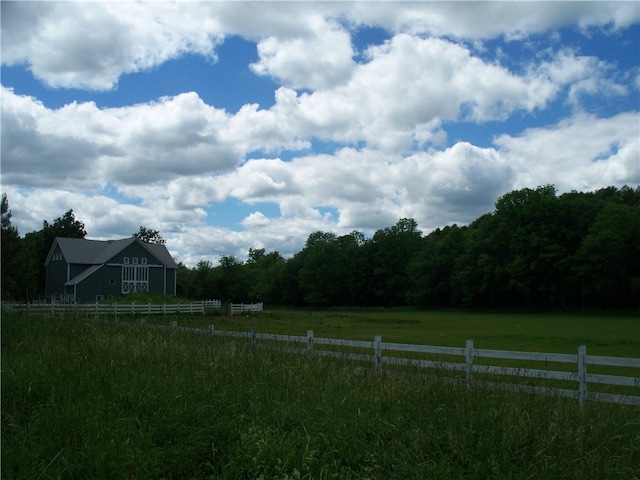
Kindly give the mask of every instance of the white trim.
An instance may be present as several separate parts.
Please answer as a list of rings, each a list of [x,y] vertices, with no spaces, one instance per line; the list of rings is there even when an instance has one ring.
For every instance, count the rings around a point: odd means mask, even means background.
[[[140,292],[149,292],[149,270],[147,266],[133,265],[122,267],[122,276],[121,293],[124,294]]]
[[[131,266],[131,264],[115,263],[107,263],[104,265],[112,267],[116,267]],[[146,264],[145,267],[156,268],[166,267],[165,266],[160,264]]]

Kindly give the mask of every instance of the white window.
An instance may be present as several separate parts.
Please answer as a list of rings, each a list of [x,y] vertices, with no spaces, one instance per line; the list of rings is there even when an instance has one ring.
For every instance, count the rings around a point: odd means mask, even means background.
[[[138,264],[138,259],[137,257],[133,257],[133,264]]]
[[[124,257],[123,259],[123,263],[126,265],[129,264],[129,257]]]
[[[148,283],[149,277],[149,270],[147,266],[122,266],[122,294],[142,292],[149,292],[149,287]]]
[[[147,263],[147,259],[148,258],[144,257],[142,258],[141,259],[141,264],[146,265]]]

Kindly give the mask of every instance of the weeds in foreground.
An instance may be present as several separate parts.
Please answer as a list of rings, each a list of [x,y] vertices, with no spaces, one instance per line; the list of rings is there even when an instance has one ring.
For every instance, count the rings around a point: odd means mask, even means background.
[[[626,479],[640,478],[640,408],[590,403],[581,411],[573,400],[475,389],[434,379],[380,376],[342,361],[255,350],[223,339],[100,323],[65,320],[38,320],[4,315],[2,323],[2,478],[29,478],[234,479],[253,478],[276,479],[395,479],[615,478]]]

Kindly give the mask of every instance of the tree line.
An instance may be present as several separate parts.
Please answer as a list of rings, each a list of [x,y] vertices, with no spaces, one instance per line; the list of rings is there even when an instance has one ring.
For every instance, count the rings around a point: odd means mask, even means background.
[[[309,235],[304,248],[289,259],[284,259],[277,251],[267,252],[263,249],[250,249],[247,261],[224,255],[217,267],[203,260],[193,269],[181,267],[177,283],[184,294],[194,298],[214,297],[236,301],[263,301],[269,304],[304,306],[396,306],[407,305],[424,307],[569,309],[600,308],[632,309],[640,307],[640,188],[610,187],[587,193],[573,191],[558,196],[554,186],[548,185],[532,189],[527,188],[507,193],[496,202],[494,211],[480,217],[467,226],[448,226],[423,235],[412,218],[400,219],[395,225],[378,230],[369,239],[359,230],[340,237],[330,232],[317,231]]]
[[[402,218],[393,226],[379,229],[370,237],[359,231],[340,236],[330,232],[317,231],[310,234],[302,250],[286,260],[278,251],[268,252],[264,249],[250,249],[246,261],[232,256],[222,256],[218,265],[202,260],[192,269],[181,264],[178,273],[178,294],[193,299],[217,298],[224,301],[247,302],[260,301],[274,305],[311,306],[413,306],[442,308],[623,309],[640,308],[640,187],[608,187],[592,192],[572,192],[559,195],[553,185],[511,191],[498,199],[492,212],[483,215],[466,226],[450,225],[423,236],[414,219]],[[84,226],[74,218],[71,211],[21,240],[31,251],[39,244],[44,252],[57,235],[85,235]],[[3,197],[3,244],[2,255],[3,299],[5,295],[5,201]]]

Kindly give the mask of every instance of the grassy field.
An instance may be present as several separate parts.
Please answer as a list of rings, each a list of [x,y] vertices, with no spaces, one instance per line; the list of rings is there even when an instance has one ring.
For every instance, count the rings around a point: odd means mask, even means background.
[[[380,376],[367,369],[356,369],[345,361],[293,356],[252,349],[222,339],[87,321],[35,319],[3,314],[2,322],[2,479],[68,479],[297,479],[525,479],[640,479],[640,408],[594,403],[580,409],[573,400],[468,387],[434,378]],[[260,330],[304,335],[309,327],[319,336],[368,339],[380,332],[385,340],[454,345],[473,337],[481,347],[573,351],[573,341],[597,340],[604,354],[630,355],[637,339],[632,318],[614,318],[598,333],[596,317],[574,321],[576,326],[592,325],[562,340],[562,333],[574,329],[555,324],[552,316],[542,325],[539,317],[513,316],[509,320],[486,316],[492,328],[476,326],[468,314],[425,314],[420,319],[415,312],[275,311],[240,319],[213,318],[218,328],[258,325]],[[512,321],[520,322],[522,338],[508,328]],[[615,335],[604,333],[616,328],[628,329]],[[429,331],[419,336],[418,329],[427,326]]]
[[[380,310],[340,310],[268,309],[263,312],[245,317],[219,317],[195,318],[182,321],[178,319],[179,324],[201,327],[212,322],[216,328],[232,330],[247,330],[254,326],[261,332],[294,335],[305,335],[308,329],[313,330],[316,337],[343,338],[358,340],[372,340],[374,335],[381,334],[383,341],[429,345],[464,346],[466,339],[473,339],[477,348],[564,353],[576,353],[579,345],[586,345],[589,354],[631,357],[640,357],[640,315],[553,314],[491,313],[464,311],[431,311],[398,309]],[[155,319],[166,324],[174,319]]]

